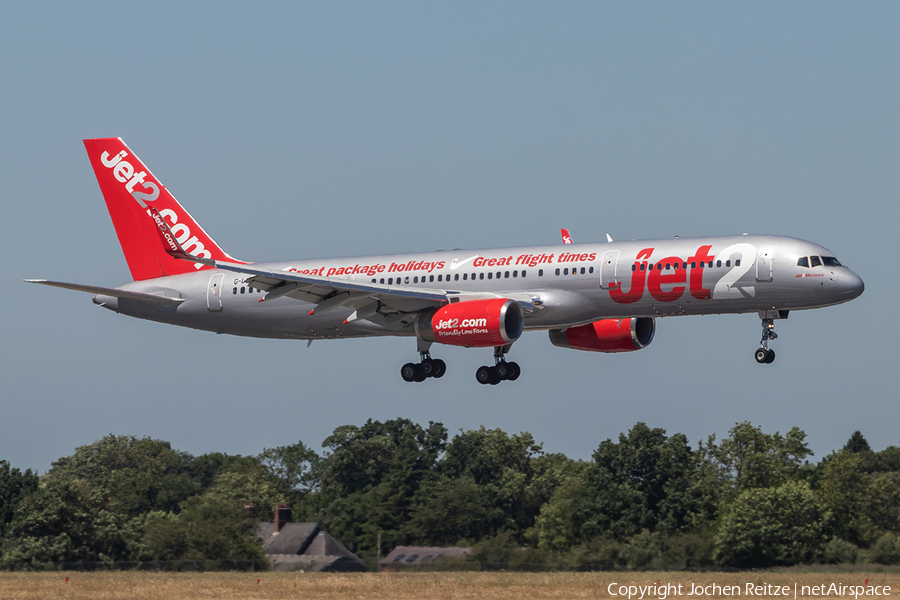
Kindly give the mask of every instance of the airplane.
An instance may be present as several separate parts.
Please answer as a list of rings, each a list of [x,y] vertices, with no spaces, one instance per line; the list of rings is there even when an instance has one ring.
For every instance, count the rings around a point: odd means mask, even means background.
[[[521,367],[506,356],[525,331],[546,330],[553,346],[593,352],[629,352],[645,348],[654,340],[657,318],[693,315],[756,313],[762,324],[762,338],[753,355],[759,364],[774,362],[775,321],[788,318],[789,312],[825,307],[849,301],[864,293],[864,281],[823,246],[791,237],[750,235],[617,242],[574,244],[253,263],[234,259],[223,251],[119,137],[83,140],[134,281],[113,288],[35,279],[24,281],[92,293],[94,304],[127,316],[218,333],[263,338],[288,338],[308,341],[377,336],[403,336],[415,339],[420,360],[402,365],[401,378],[410,383],[444,376],[447,363],[430,355],[433,344],[493,349],[493,364],[476,369],[477,382],[494,385],[519,378]]]

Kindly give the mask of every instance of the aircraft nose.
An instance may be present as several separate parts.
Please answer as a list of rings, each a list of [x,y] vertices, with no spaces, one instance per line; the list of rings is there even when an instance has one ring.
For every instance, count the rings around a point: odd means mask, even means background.
[[[847,269],[846,273],[841,277],[840,284],[840,294],[842,298],[851,299],[858,297],[864,292],[865,285],[862,279],[855,273]]]

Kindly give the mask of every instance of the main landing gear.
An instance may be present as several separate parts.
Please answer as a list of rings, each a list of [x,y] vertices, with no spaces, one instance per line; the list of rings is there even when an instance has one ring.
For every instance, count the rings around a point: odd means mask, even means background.
[[[443,360],[431,358],[430,351],[431,343],[419,343],[418,350],[421,358],[419,363],[406,363],[401,368],[401,375],[405,382],[422,382],[429,378],[438,378],[443,377],[447,369],[446,364]]]
[[[514,381],[521,375],[521,369],[517,363],[513,362],[507,362],[504,355],[509,351],[511,344],[504,346],[499,346],[495,347],[494,352],[495,365],[493,367],[487,366],[482,366],[476,370],[476,380],[482,384],[486,384],[495,385],[505,380]]]
[[[774,331],[775,324],[773,319],[762,318],[761,320],[763,329],[760,347],[755,351],[754,356],[756,361],[761,364],[771,364],[775,358],[775,354],[774,350],[768,348],[768,341],[773,340],[779,337]]]

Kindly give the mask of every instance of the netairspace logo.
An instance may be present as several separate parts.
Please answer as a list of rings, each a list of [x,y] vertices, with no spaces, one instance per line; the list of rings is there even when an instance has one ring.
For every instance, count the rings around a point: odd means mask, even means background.
[[[674,596],[686,596],[701,597],[705,596],[754,597],[764,597],[769,598],[779,596],[798,598],[815,597],[858,598],[862,596],[873,596],[890,597],[892,591],[890,586],[864,585],[846,585],[835,583],[816,585],[781,585],[745,583],[743,587],[739,585],[725,585],[717,584],[699,585],[691,583],[687,589],[684,584],[659,584],[643,586],[633,585],[622,585],[615,582],[608,585],[607,591],[611,596],[637,600],[654,598],[661,600]]]

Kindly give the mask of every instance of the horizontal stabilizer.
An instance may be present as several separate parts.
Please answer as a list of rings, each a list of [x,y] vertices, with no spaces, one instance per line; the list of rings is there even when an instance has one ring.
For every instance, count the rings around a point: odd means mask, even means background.
[[[22,281],[27,282],[96,294],[134,300],[164,306],[176,306],[182,303],[183,299],[170,298],[153,294],[138,292],[134,292],[113,288],[44,280],[42,279],[26,279]]]

